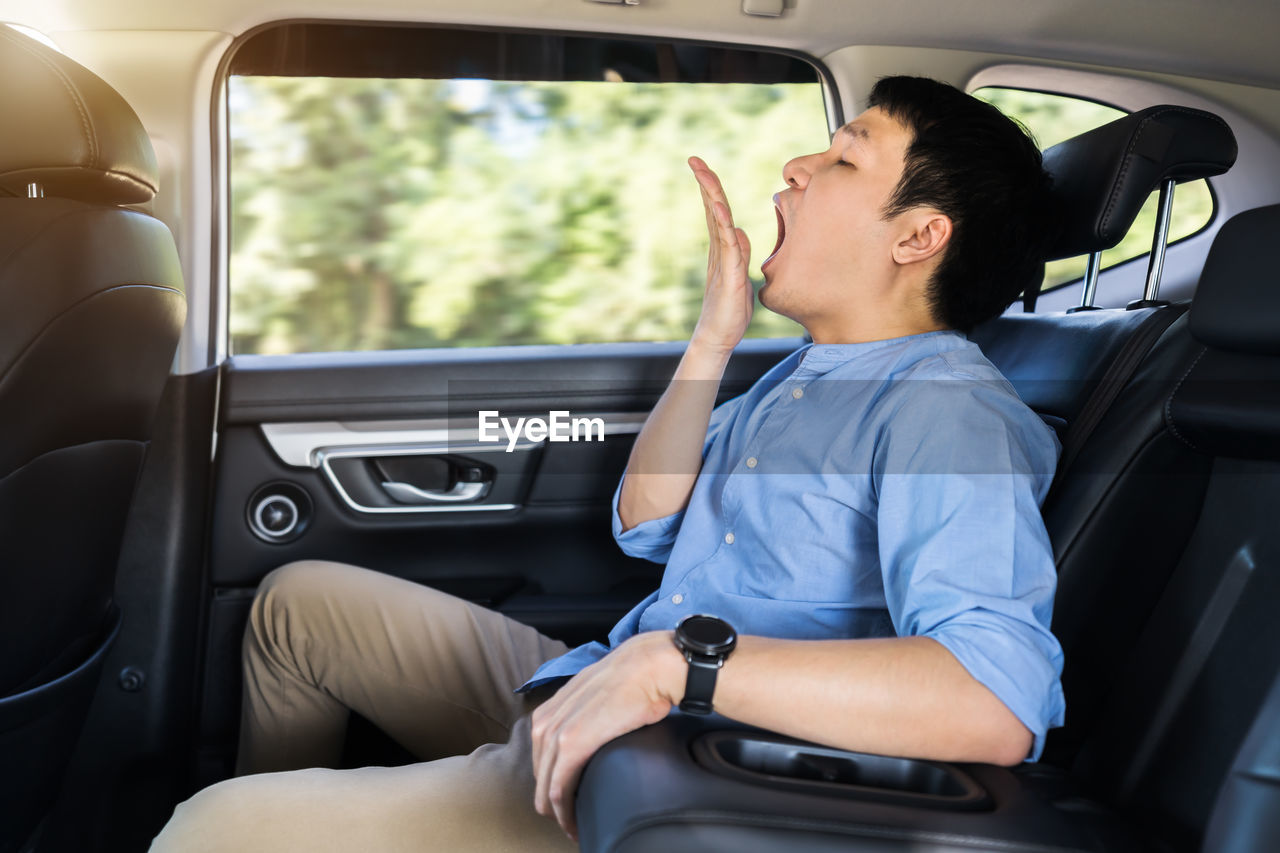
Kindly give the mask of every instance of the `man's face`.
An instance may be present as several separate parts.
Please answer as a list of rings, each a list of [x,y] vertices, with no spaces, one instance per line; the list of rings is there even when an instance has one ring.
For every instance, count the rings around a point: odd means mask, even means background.
[[[895,220],[884,221],[881,214],[901,176],[911,133],[879,108],[871,108],[837,131],[828,150],[796,158],[786,164],[782,173],[789,187],[775,196],[779,222],[779,242],[773,254],[761,265],[766,284],[759,293],[762,305],[804,324],[810,332],[842,313],[857,309],[858,295],[887,282],[893,271],[892,247],[896,239]]]

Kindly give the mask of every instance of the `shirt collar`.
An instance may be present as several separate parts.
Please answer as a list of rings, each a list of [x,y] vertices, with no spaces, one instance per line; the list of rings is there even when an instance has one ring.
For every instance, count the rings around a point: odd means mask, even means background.
[[[950,328],[918,334],[858,343],[826,344],[807,343],[798,352],[800,361],[795,373],[805,375],[818,376],[865,356],[891,348],[909,348],[930,351],[947,349],[957,340],[968,340],[964,333]]]

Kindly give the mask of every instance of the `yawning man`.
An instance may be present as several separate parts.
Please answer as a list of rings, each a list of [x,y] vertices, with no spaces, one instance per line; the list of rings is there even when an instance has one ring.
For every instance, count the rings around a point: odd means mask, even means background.
[[[938,760],[1013,764],[1038,756],[1047,729],[1062,723],[1061,649],[1048,629],[1056,580],[1040,508],[1056,464],[1058,441],[964,333],[1037,284],[1049,235],[1048,182],[1033,141],[994,108],[939,82],[897,76],[876,84],[867,110],[837,132],[827,150],[793,159],[782,169],[778,245],[762,266],[761,306],[800,322],[812,338],[741,396],[715,408],[720,378],[752,315],[755,295],[748,279],[749,247],[715,174],[697,157],[689,160],[705,203],[710,248],[702,312],[674,377],[639,435],[614,501],[613,532],[624,552],[666,564],[660,588],[619,621],[605,642],[572,649],[498,613],[407,581],[341,564],[313,561],[282,566],[262,581],[244,641],[245,690],[237,778],[212,786],[179,806],[153,851],[575,850],[574,794],[582,769],[600,745],[673,712],[715,712],[766,729],[851,750]],[[403,767],[335,770],[351,710],[371,720],[423,761]]]

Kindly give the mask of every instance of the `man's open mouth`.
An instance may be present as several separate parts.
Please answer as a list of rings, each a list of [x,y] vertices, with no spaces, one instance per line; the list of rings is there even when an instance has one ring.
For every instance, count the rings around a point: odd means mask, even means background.
[[[776,243],[769,255],[761,264],[762,268],[770,262],[777,254],[781,248],[785,239],[786,228],[784,219],[779,204],[777,194],[773,198],[778,227]]]

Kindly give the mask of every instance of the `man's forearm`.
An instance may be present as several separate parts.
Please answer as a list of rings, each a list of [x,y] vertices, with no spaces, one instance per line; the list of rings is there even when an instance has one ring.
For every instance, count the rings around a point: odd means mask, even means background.
[[[1032,744],[1031,732],[939,643],[924,637],[858,640],[798,641],[745,636],[719,674],[713,701],[716,710],[732,718],[786,734],[857,751],[926,759],[1016,764],[1025,758]],[[534,712],[531,730],[537,811],[555,816],[570,837],[575,837],[573,798],[584,765],[600,747],[622,734],[661,720],[682,697],[688,665],[673,643],[673,631],[652,631],[630,637],[601,660],[583,669]]]
[[[629,529],[645,521],[670,515],[685,507],[701,466],[704,440],[722,375],[730,353],[692,341],[686,351],[670,384],[648,418],[633,447],[619,497],[618,512],[624,529]]]
[[[714,698],[715,709],[727,717],[780,733],[856,751],[947,761],[972,761],[1012,765],[1024,760],[1033,743],[1030,731],[940,643],[925,637],[848,640],[800,641],[744,636],[718,676]],[[654,645],[659,682],[675,704],[682,698],[687,665],[672,643],[670,652],[655,636]],[[661,633],[669,645],[670,633]]]

